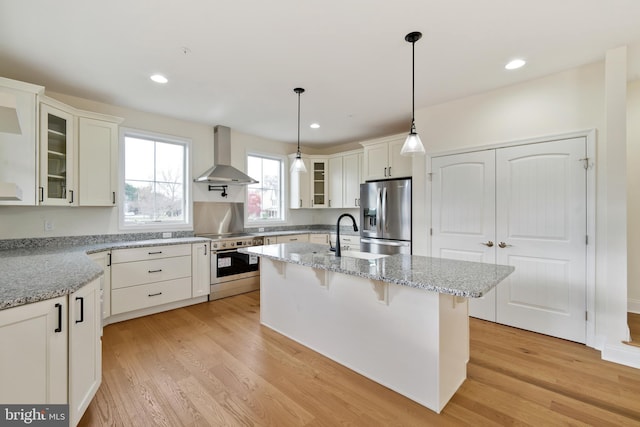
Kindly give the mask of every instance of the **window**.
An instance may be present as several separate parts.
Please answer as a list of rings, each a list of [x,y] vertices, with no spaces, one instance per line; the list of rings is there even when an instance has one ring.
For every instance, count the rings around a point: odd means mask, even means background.
[[[124,130],[122,141],[122,162],[123,166],[122,195],[120,222],[121,227],[154,228],[171,226],[173,228],[190,225],[189,206],[189,186],[187,181],[189,160],[189,150],[190,142],[173,137],[147,134]]]
[[[247,166],[248,175],[260,182],[258,183],[249,185],[247,192],[247,223],[265,223],[282,222],[285,220],[283,190],[284,186],[283,179],[284,161],[282,159],[252,154],[248,155]]]

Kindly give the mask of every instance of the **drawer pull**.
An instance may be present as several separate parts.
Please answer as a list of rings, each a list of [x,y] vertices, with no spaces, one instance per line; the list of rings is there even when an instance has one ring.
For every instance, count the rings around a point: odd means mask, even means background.
[[[162,251],[156,251],[154,252],[148,252],[149,255],[162,254]]]
[[[157,269],[159,270],[148,270],[148,273],[155,273],[162,272],[162,269]]]
[[[58,327],[53,331],[57,333],[58,333],[62,331],[62,320],[63,322],[62,315],[62,304],[56,303],[55,306],[56,309],[57,307],[58,315]]]
[[[149,294],[148,293],[148,297],[150,297],[162,295],[162,292],[157,292],[159,293]]]

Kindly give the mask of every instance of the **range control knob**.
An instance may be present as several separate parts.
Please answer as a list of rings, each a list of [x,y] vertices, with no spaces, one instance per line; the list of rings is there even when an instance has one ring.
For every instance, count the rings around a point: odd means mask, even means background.
[[[221,247],[224,248],[228,247],[227,246],[227,244],[225,243],[221,243]]]

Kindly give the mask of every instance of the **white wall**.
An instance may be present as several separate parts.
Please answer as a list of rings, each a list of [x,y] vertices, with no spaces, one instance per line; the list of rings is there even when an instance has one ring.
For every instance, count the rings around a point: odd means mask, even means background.
[[[627,173],[628,183],[627,187],[628,229],[627,237],[628,241],[628,306],[629,310],[640,314],[640,261],[640,214],[640,166],[640,119],[640,79],[629,84],[627,95]]]

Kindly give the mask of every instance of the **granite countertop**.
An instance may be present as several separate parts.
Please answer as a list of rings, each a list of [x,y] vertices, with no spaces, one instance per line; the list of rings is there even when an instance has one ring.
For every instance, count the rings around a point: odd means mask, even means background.
[[[209,239],[196,237],[185,238],[157,239],[148,240],[115,242],[55,248],[24,248],[0,251],[0,310],[49,299],[68,294],[74,292],[99,276],[103,273],[102,269],[86,255],[107,250],[195,243],[209,241]]]
[[[393,255],[375,259],[363,259],[347,256],[336,258],[327,245],[308,243],[288,243],[244,248],[239,251],[289,263],[351,275],[458,296],[472,298],[480,298],[514,271],[514,267],[510,266],[462,261],[411,255]]]

